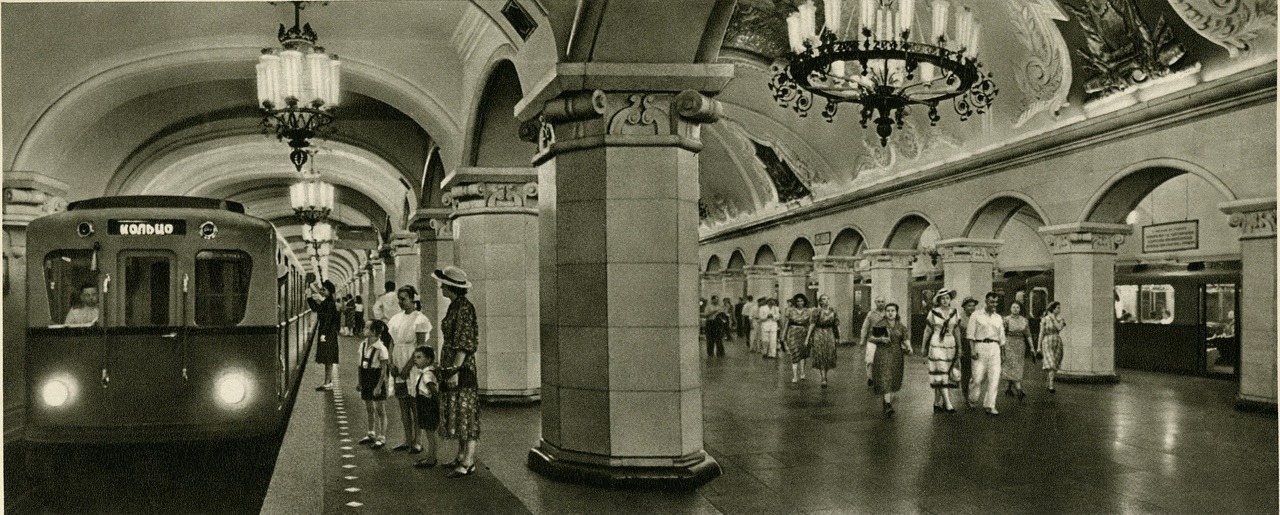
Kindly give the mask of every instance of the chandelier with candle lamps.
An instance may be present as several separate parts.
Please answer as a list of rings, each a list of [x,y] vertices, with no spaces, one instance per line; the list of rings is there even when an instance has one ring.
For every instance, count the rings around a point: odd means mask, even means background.
[[[900,129],[911,105],[927,108],[931,126],[939,121],[938,105],[949,99],[962,121],[988,110],[999,91],[977,59],[980,28],[968,6],[953,9],[950,0],[929,1],[929,33],[916,29],[917,0],[825,0],[821,10],[822,20],[819,26],[817,6],[810,0],[802,4],[787,19],[790,51],[775,65],[769,86],[778,105],[791,108],[803,117],[812,108],[815,94],[827,100],[822,116],[831,123],[841,103],[859,104],[862,128],[873,122],[883,147],[895,127]]]
[[[316,46],[317,35],[309,24],[300,24],[300,15],[304,2],[294,1],[295,24],[287,30],[281,23],[277,37],[283,47],[264,49],[256,67],[258,104],[264,115],[262,123],[264,132],[275,134],[278,139],[287,141],[291,148],[290,159],[300,173],[308,158],[309,139],[326,134],[332,130],[333,108],[339,104],[341,63],[335,55],[326,54],[323,47]]]
[[[334,192],[334,185],[320,180],[320,175],[314,168],[314,163],[310,170],[302,175],[302,180],[291,185],[289,189],[291,206],[295,213],[296,217],[308,227],[314,226],[326,220],[333,210],[335,197]]]

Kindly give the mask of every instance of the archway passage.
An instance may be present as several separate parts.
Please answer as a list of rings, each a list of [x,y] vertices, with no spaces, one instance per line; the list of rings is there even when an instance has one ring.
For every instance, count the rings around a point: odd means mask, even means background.
[[[736,249],[732,253],[726,267],[727,270],[742,270],[745,265],[745,259],[741,250]]]
[[[815,254],[814,248],[807,238],[800,237],[793,242],[788,252],[786,261],[790,263],[812,262]]]
[[[494,67],[480,97],[473,123],[473,133],[469,136],[468,164],[479,167],[528,167],[530,156],[537,151],[536,145],[519,139],[520,122],[514,115],[515,106],[523,96],[519,77],[513,63],[503,60]]]
[[[719,256],[714,255],[709,258],[706,266],[704,270],[705,272],[712,273],[721,271],[723,269],[722,262]]]
[[[764,266],[773,265],[776,261],[775,255],[771,247],[768,244],[760,246],[754,257],[753,264],[757,266]]]
[[[839,232],[833,241],[828,251],[828,256],[855,256],[862,252],[865,245],[865,241],[863,235],[855,229],[851,228],[845,228]]]
[[[1153,166],[1141,168],[1119,174],[1097,194],[1085,211],[1082,221],[1105,223],[1124,223],[1131,212],[1158,187],[1170,180],[1184,174],[1193,174],[1218,194],[1228,200],[1234,200],[1236,196],[1223,182],[1211,173],[1188,163],[1184,167],[1164,166]]]

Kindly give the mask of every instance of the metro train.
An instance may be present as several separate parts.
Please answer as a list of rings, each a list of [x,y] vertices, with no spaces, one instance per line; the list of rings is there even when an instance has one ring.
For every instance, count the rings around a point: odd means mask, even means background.
[[[304,300],[303,270],[288,244],[268,221],[246,215],[240,203],[206,198],[166,196],[120,196],[72,202],[66,211],[32,221],[28,235],[27,342],[25,352],[26,418],[23,430],[26,441],[36,444],[91,444],[244,439],[276,434],[283,428],[309,348],[309,311]]]

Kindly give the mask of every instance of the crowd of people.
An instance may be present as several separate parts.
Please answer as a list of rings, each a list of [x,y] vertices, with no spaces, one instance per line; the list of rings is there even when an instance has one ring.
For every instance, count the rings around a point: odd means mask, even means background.
[[[1065,326],[1060,302],[1051,302],[1039,322],[1039,334],[1034,336],[1021,299],[1010,302],[1005,313],[999,313],[1001,296],[994,292],[987,293],[981,303],[973,297],[963,298],[958,309],[952,305],[957,292],[942,288],[927,301],[921,353],[926,365],[928,383],[933,390],[934,413],[954,413],[961,399],[971,410],[980,407],[991,416],[999,414],[996,403],[1001,383],[1005,385],[1004,393],[1022,403],[1027,395],[1023,388],[1027,356],[1041,363],[1048,393],[1055,393],[1054,379],[1063,359],[1062,331]],[[810,367],[818,371],[821,387],[828,388],[830,371],[836,368],[839,337],[839,316],[828,295],[817,295],[818,305],[810,308],[808,296],[800,292],[786,301],[788,307],[779,310],[777,298],[747,296],[737,301],[716,296],[699,302],[705,329],[708,356],[723,356],[725,340],[745,339],[749,352],[760,354],[763,359],[776,359],[781,351],[790,357],[793,384],[807,379],[806,370]],[[909,321],[903,321],[905,310],[881,297],[874,300],[875,309],[866,314],[855,342],[865,347],[864,360],[867,385],[881,398],[884,415],[892,416],[895,396],[902,388],[906,357],[914,354]]]
[[[420,469],[437,466],[438,438],[458,440],[456,459],[446,465],[450,479],[470,476],[475,472],[476,448],[480,432],[478,413],[478,383],[475,358],[478,343],[478,323],[475,309],[466,296],[472,286],[465,272],[456,266],[433,271],[432,276],[450,305],[440,324],[442,338],[438,350],[428,342],[433,328],[431,319],[420,311],[421,303],[417,289],[412,285],[397,286],[392,280],[385,283],[385,293],[379,297],[366,318],[362,297],[345,296],[341,301],[344,308],[340,310],[333,282],[316,280],[313,274],[308,274],[308,304],[318,319],[312,336],[317,363],[324,367],[324,382],[315,388],[318,392],[332,390],[339,359],[338,334],[361,335],[357,362],[359,392],[366,407],[368,433],[359,442],[376,451],[385,448],[389,430],[385,401],[394,396],[400,415],[404,441],[391,449],[424,456],[412,464]],[[423,434],[427,445],[420,444]]]

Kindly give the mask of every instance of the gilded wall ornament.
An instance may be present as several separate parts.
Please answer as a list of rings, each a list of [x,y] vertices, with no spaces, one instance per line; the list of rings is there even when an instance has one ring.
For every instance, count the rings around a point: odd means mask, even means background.
[[[1275,0],[1168,0],[1171,6],[1187,24],[1203,37],[1225,48],[1233,59],[1252,50],[1250,43],[1265,31],[1275,32],[1277,21],[1277,4]]]
[[[1132,0],[1085,0],[1083,7],[1063,4],[1075,17],[1086,35],[1086,48],[1078,50],[1084,68],[1091,75],[1084,83],[1087,100],[1093,100],[1114,94],[1151,80],[1166,76],[1186,68],[1184,47],[1174,39],[1172,32],[1162,16],[1152,27],[1140,17]]]

